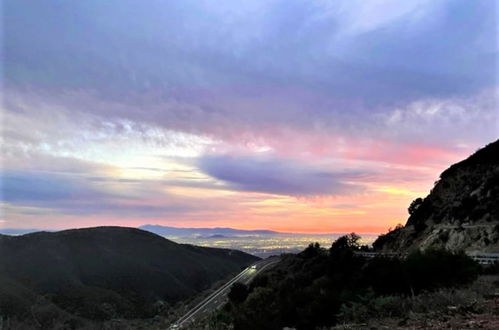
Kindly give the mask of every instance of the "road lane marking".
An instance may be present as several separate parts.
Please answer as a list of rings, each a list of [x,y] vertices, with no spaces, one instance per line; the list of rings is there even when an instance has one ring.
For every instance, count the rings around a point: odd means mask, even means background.
[[[216,291],[206,298],[193,308],[187,312],[184,316],[179,319],[175,324],[179,326],[183,323],[189,318],[197,312],[197,310],[204,306],[205,304],[211,300],[214,295],[218,295],[220,292],[224,290],[235,281],[236,281],[241,277],[245,274],[244,273],[248,271],[248,269],[245,269],[235,277]]]
[[[171,326],[176,326],[179,328],[186,322],[190,319],[194,321],[194,316],[203,308],[217,297],[226,291],[231,285],[240,280],[243,276],[247,275],[247,280],[245,284],[249,283],[251,279],[272,264],[274,264],[280,261],[280,259],[276,260],[263,260],[255,264],[256,266],[263,264],[255,273],[254,270],[249,267],[244,270],[223,286],[206,298],[201,302],[189,311],[175,323]],[[217,303],[215,305],[217,308],[221,304]],[[200,312],[202,313],[206,311]]]

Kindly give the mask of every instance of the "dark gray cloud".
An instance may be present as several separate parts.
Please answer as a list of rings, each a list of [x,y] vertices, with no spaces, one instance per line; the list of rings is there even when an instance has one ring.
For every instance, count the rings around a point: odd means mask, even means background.
[[[298,163],[294,161],[282,159],[240,157],[221,155],[219,156],[206,156],[201,158],[198,165],[201,171],[228,184],[230,189],[286,195],[297,196],[332,195],[346,195],[360,192],[364,188],[359,184],[350,182],[363,175],[361,172],[327,170],[322,168]]]
[[[220,93],[235,95],[239,99],[273,98],[279,102],[290,99],[304,112],[325,119],[344,111],[383,111],[386,106],[406,103],[420,98],[464,96],[495,85],[497,63],[496,6],[495,1],[416,1],[411,5],[393,1],[383,1],[378,4],[386,10],[374,9],[363,1],[336,1],[328,6],[325,2],[276,0],[263,3],[220,1],[150,1],[146,3],[132,0],[97,1],[45,1],[29,2],[12,0],[5,3],[5,74],[7,86],[40,87],[58,94],[62,90],[90,91],[105,99],[118,100],[131,106],[118,114],[135,118],[148,117],[149,108],[159,104],[175,102],[177,108],[183,104],[192,105],[173,115],[201,126],[209,113],[222,110],[222,115],[244,120],[287,120],[296,124],[303,123],[290,106],[270,104],[250,117],[238,111],[238,103],[231,106],[220,101]],[[166,122],[172,121],[171,106],[162,110]],[[152,117],[161,122],[161,111],[154,111]],[[85,111],[92,111],[92,106],[85,105]]]

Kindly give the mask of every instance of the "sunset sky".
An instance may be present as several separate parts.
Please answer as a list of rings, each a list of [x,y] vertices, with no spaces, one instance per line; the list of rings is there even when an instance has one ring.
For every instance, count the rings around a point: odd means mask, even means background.
[[[499,137],[497,2],[486,0],[419,1],[311,0],[223,0],[131,1],[127,0],[33,1],[3,0],[2,156],[0,228],[58,229],[102,225],[138,226],[146,223],[186,227],[223,226],[246,229],[269,229],[292,232],[342,232],[379,233],[407,220],[407,206],[414,198],[426,195],[445,168]]]

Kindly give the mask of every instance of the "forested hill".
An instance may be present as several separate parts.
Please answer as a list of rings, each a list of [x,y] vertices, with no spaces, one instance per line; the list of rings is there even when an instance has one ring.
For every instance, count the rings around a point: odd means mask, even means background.
[[[93,228],[69,230],[51,233],[40,232],[18,236],[0,235],[0,310],[4,314],[29,315],[30,305],[41,297],[50,297],[50,303],[69,313],[91,319],[107,319],[119,317],[140,317],[151,316],[153,304],[157,302],[169,304],[194,295],[207,288],[215,281],[222,279],[257,260],[259,258],[239,251],[199,247],[189,245],[177,244],[152,233],[132,228],[114,227],[98,227]]]

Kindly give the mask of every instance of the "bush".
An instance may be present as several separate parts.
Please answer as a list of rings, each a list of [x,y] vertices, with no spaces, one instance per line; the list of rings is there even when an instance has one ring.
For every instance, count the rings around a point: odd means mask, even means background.
[[[396,317],[405,318],[414,313],[440,313],[448,311],[448,306],[454,306],[462,308],[468,308],[476,302],[482,295],[484,288],[484,283],[461,290],[447,289],[443,289],[433,292],[427,292],[414,296],[391,295],[385,296],[378,296],[370,292],[353,302],[348,302],[342,305],[338,314],[339,321],[346,323],[364,323],[371,319],[380,319],[390,317]],[[485,288],[492,289],[486,282]]]
[[[321,252],[320,244],[317,242],[315,243],[310,243],[308,247],[303,251],[299,254],[305,258],[312,258],[319,255]]]
[[[340,238],[332,244],[328,254],[313,243],[301,254],[284,256],[279,264],[256,279],[251,288],[241,287],[239,299],[232,297],[230,301],[236,301],[227,312],[231,313],[235,329],[281,329],[286,326],[301,329],[311,329],[330,326],[341,320],[352,320],[360,322],[371,317],[401,316],[407,313],[418,294],[437,291],[441,288],[459,286],[469,283],[476,278],[479,269],[477,264],[464,254],[437,250],[413,253],[404,259],[380,257],[369,259],[357,255],[359,237],[353,233]],[[439,297],[435,301],[445,301],[445,296]]]
[[[377,296],[372,292],[368,292],[365,296],[359,297],[358,301],[346,303],[341,306],[338,316],[340,321],[347,322],[363,323],[372,318],[399,317],[406,316],[410,302],[407,298],[400,296]]]
[[[239,304],[245,301],[249,293],[248,288],[245,284],[238,282],[234,284],[233,284],[230,291],[228,295],[229,300],[233,303],[235,304]]]
[[[376,294],[382,295],[393,294],[416,294],[422,291],[432,291],[440,288],[460,286],[471,282],[476,279],[480,271],[479,265],[469,257],[463,253],[454,253],[444,250],[429,250],[424,252],[417,251],[409,255],[406,259],[402,259],[379,257],[374,259],[367,264],[363,273],[365,285],[372,287]]]
[[[364,285],[373,289],[376,294],[381,295],[407,293],[408,291],[407,279],[404,275],[403,264],[402,260],[397,258],[377,257],[367,264],[363,272],[364,281]]]
[[[432,290],[444,287],[458,286],[469,283],[476,279],[480,271],[479,265],[469,257],[463,253],[454,253],[444,250],[429,250],[424,252],[416,252],[409,255],[403,263],[404,271],[411,289],[417,292],[424,290]]]
[[[355,233],[350,233],[350,234],[339,237],[332,245],[330,249],[330,251],[334,252],[334,251],[350,249],[351,250],[358,250],[360,246],[359,241],[361,237]]]
[[[416,199],[412,201],[408,209],[408,213],[411,215],[420,207],[423,202],[423,199],[421,198],[416,198]]]

